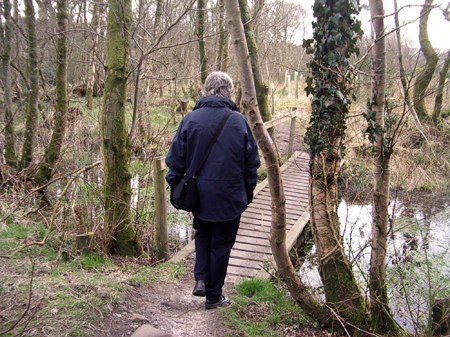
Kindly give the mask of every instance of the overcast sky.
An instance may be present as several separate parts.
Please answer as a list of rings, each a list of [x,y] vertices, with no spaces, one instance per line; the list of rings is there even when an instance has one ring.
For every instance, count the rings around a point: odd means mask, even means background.
[[[397,0],[398,6],[400,8],[407,5],[417,5],[416,7],[406,8],[402,9],[399,14],[400,25],[417,18],[417,20],[409,24],[401,29],[403,36],[413,42],[413,46],[419,48],[419,40],[418,36],[419,32],[419,23],[418,19],[420,14],[421,6],[424,2],[424,0]],[[433,9],[430,15],[428,25],[428,29],[430,40],[434,48],[442,50],[450,49],[450,36],[446,35],[450,33],[450,22],[446,21],[440,9]],[[359,18],[363,23],[364,30],[366,35],[370,35],[370,14],[368,10],[362,10]],[[312,6],[315,0],[293,0],[297,3],[300,3],[312,16]],[[394,10],[393,0],[388,0],[383,2],[386,15],[392,14]],[[392,29],[395,25],[393,15],[386,17],[385,24]],[[446,6],[447,2],[444,3],[438,0],[434,0],[434,4],[443,4],[442,6]],[[362,5],[368,5],[368,0],[360,0]]]

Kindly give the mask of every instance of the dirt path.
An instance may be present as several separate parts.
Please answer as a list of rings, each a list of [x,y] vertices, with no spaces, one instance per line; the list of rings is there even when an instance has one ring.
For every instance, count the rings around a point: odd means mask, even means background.
[[[98,332],[97,336],[107,337],[131,336],[142,324],[148,324],[175,337],[220,336],[225,336],[228,328],[224,325],[220,310],[206,310],[204,306],[205,298],[192,296],[192,291],[194,284],[193,272],[194,258],[191,254],[185,261],[186,273],[179,282],[160,282],[149,285],[137,285],[127,284],[127,288],[124,292],[120,301],[110,316],[104,323],[102,330]],[[230,295],[233,287],[228,281],[224,288],[224,294]]]
[[[109,318],[105,320],[102,330],[98,332],[97,336],[108,337],[131,336],[142,324],[148,324],[175,337],[205,337],[210,336],[219,337],[226,336],[228,329],[225,324],[220,309],[214,310],[205,310],[204,305],[205,298],[191,296],[192,290],[194,285],[193,268],[195,260],[193,253],[184,261],[187,272],[179,282],[160,282],[149,285],[137,285],[127,284],[121,300],[115,308]],[[284,123],[276,127],[276,137],[280,153],[287,153],[290,127],[289,123]],[[302,137],[296,135],[294,143],[294,151],[302,150]],[[233,286],[227,279],[223,292],[227,295],[231,295]],[[310,335],[306,333],[302,336]]]

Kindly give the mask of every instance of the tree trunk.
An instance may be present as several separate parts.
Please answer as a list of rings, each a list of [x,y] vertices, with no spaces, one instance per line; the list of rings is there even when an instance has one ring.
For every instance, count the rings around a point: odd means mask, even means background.
[[[156,8],[155,12],[154,23],[153,37],[155,40],[158,33],[159,35],[161,20],[162,14],[163,0],[156,0]]]
[[[250,60],[254,81],[259,111],[263,121],[266,122],[272,119],[272,115],[269,106],[268,97],[269,89],[268,85],[264,81],[260,69],[258,58],[258,49],[251,23],[251,18],[247,0],[238,0],[241,14],[241,18],[244,28]],[[271,128],[269,132],[275,147],[277,153],[278,155],[278,150],[275,137],[275,128]]]
[[[308,50],[315,55],[310,64],[312,76],[307,79],[307,93],[313,93],[312,106],[312,115],[305,139],[309,147],[310,159],[310,219],[313,230],[318,259],[320,275],[323,283],[328,307],[332,308],[348,325],[349,329],[353,330],[350,325],[365,329],[369,328],[364,301],[343,247],[338,214],[338,178],[346,127],[346,118],[349,112],[352,82],[350,57],[357,52],[356,43],[362,32],[354,16],[359,10],[351,6],[356,2],[326,0],[324,5],[322,1],[316,1],[314,5],[314,15],[318,21],[313,23],[314,31],[314,40],[307,40]]]
[[[36,25],[35,11],[32,0],[24,0],[25,6],[25,11],[27,26],[28,52],[28,66],[29,90],[26,111],[26,116],[24,140],[22,151],[20,167],[22,168],[26,168],[31,165],[34,147],[34,136],[38,115],[38,106],[37,108],[39,90],[38,77],[37,52]]]
[[[296,273],[288,254],[286,246],[286,203],[278,160],[277,154],[273,143],[267,131],[264,127],[262,119],[258,108],[255,89],[248,51],[243,27],[240,17],[238,0],[225,0],[225,7],[230,26],[231,34],[238,62],[239,75],[242,87],[242,103],[254,136],[263,154],[267,169],[268,179],[271,194],[272,212],[270,242],[274,258],[279,272],[283,280],[287,285],[292,296],[299,304],[305,312],[314,317],[320,319],[322,315],[322,311],[319,305],[309,293]]]
[[[442,127],[441,113],[443,100],[443,95],[444,91],[445,83],[450,66],[450,50],[447,54],[446,59],[442,68],[439,74],[439,82],[436,94],[433,115],[432,117],[434,125],[438,127]]]
[[[225,31],[224,19],[225,13],[224,4],[224,0],[219,0],[218,4],[219,8],[219,21],[218,26],[219,34],[218,47],[217,60],[218,70],[225,71],[224,66],[224,62],[225,62],[224,58],[225,52],[224,54],[225,44],[228,37]]]
[[[400,78],[404,93],[405,100],[409,107],[413,106],[412,105],[410,100],[409,91],[409,83],[406,76],[406,72],[405,72],[403,59],[402,42],[401,33],[399,21],[398,12],[397,0],[394,0],[394,11],[396,34],[397,39],[398,55],[399,64],[400,72]]]
[[[96,84],[96,65],[97,61],[96,59],[98,43],[99,29],[99,22],[98,18],[99,14],[98,3],[94,1],[93,7],[91,25],[91,30],[93,31],[92,36],[92,41],[91,54],[89,66],[88,71],[88,77],[86,93],[85,97],[86,101],[86,106],[90,111],[93,107],[94,87]]]
[[[103,155],[104,159],[105,181],[104,191],[105,213],[104,224],[108,249],[113,253],[131,256],[137,255],[139,246],[135,231],[130,220],[130,205],[131,191],[129,165],[130,156],[129,143],[125,119],[126,88],[128,72],[129,44],[129,31],[132,19],[131,0],[110,0],[108,10],[106,55],[105,60],[107,72],[103,99],[101,129]]]
[[[56,53],[57,62],[56,69],[56,108],[54,116],[53,131],[50,143],[45,151],[44,158],[39,166],[37,174],[35,176],[35,182],[37,186],[41,186],[50,180],[54,167],[60,156],[61,148],[65,132],[66,118],[68,110],[67,81],[67,40],[66,33],[68,21],[67,10],[67,0],[57,0],[57,36]]]
[[[419,28],[419,39],[421,47],[421,50],[425,56],[426,62],[421,72],[419,73],[415,82],[413,94],[414,94],[414,100],[416,111],[421,122],[427,121],[429,117],[425,103],[425,99],[427,95],[427,91],[437,65],[439,58],[436,52],[430,42],[428,34],[428,23],[429,15],[432,9],[433,0],[425,0],[421,13]]]
[[[412,104],[409,90],[411,81],[407,79],[406,72],[404,68],[403,56],[402,47],[402,42],[400,26],[398,12],[397,0],[394,0],[394,16],[396,32],[398,52],[398,56],[400,73],[400,78],[404,94],[404,100],[416,124],[420,124],[420,121],[417,116],[414,105]]]
[[[373,49],[373,68],[372,91],[370,107],[375,114],[374,128],[379,131],[374,133],[375,142],[374,146],[375,152],[373,213],[370,274],[370,306],[372,318],[372,332],[384,334],[391,332],[397,333],[397,325],[391,314],[388,302],[386,279],[386,259],[388,224],[388,214],[390,179],[390,166],[391,144],[385,145],[385,125],[384,121],[385,115],[386,73],[386,53],[384,15],[383,0],[370,0],[369,3],[375,37],[375,41]]]
[[[201,78],[202,84],[204,83],[208,74],[207,71],[208,71],[207,64],[208,62],[206,54],[204,37],[205,23],[206,0],[198,0],[197,19],[197,34],[199,45],[200,64]]]
[[[11,0],[3,0],[3,16],[5,20],[4,25],[3,51],[2,60],[2,72],[1,74],[3,87],[4,101],[5,142],[4,147],[4,155],[6,164],[17,168],[17,159],[15,151],[14,124],[14,119],[12,111],[11,79],[10,64],[11,55],[12,35],[11,4]]]

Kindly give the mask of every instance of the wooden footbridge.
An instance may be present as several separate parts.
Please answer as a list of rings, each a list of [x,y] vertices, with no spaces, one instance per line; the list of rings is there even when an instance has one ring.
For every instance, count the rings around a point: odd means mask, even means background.
[[[243,277],[259,276],[263,277],[267,275],[264,269],[265,264],[272,264],[273,260],[269,242],[269,236],[271,225],[271,198],[267,178],[255,188],[253,201],[242,215],[236,242],[232,250],[227,274],[228,279],[239,279]],[[309,180],[308,169],[309,156],[303,152],[297,152],[281,167],[282,177],[286,200],[287,224],[287,245],[289,250],[294,245],[309,219],[308,200],[308,184]],[[177,262],[182,260],[196,249],[193,241],[171,258],[170,262]]]

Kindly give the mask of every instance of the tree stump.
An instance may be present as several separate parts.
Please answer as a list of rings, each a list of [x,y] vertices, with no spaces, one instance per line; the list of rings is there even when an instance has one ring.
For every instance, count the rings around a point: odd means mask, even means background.
[[[444,336],[450,333],[449,325],[450,327],[450,298],[439,298],[435,300],[432,309],[432,327],[433,335],[442,335]]]
[[[75,247],[76,249],[81,251],[88,250],[90,249],[92,240],[93,238],[93,234],[92,232],[88,232],[88,233],[81,234],[77,234],[75,237]]]

